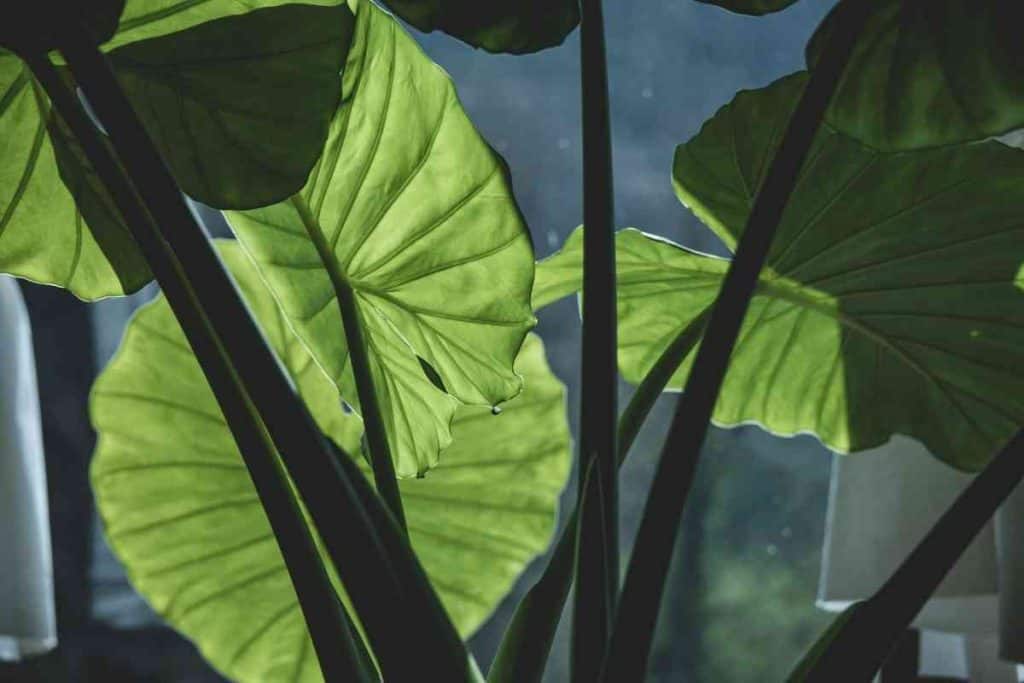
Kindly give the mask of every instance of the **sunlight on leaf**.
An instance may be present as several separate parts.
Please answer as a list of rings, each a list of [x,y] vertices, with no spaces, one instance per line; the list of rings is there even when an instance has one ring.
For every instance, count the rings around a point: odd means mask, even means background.
[[[368,3],[362,3],[344,76],[343,103],[334,120],[325,150],[302,193],[291,201],[254,211],[227,213],[228,220],[254,258],[299,334],[351,404],[358,405],[333,278],[343,280],[354,290],[397,472],[404,477],[422,474],[432,467],[450,438],[448,424],[459,402],[492,406],[515,396],[521,384],[511,365],[534,320],[528,303],[533,276],[533,246],[512,195],[505,163],[483,141],[461,109],[448,76],[427,58],[392,17]],[[441,391],[424,371],[420,359],[430,363],[449,395]]]
[[[113,219],[97,179],[52,111],[49,102],[21,61],[12,55],[0,52],[0,226],[0,271],[38,282],[58,285],[87,300],[137,291],[150,279],[149,272],[130,235],[117,217]],[[74,197],[79,197],[94,229],[90,230],[82,213],[76,206]]]
[[[92,391],[92,419],[100,437],[92,468],[94,492],[110,543],[127,568],[135,586],[167,621],[196,643],[214,666],[237,681],[321,681],[311,644],[289,578],[254,489],[213,396],[163,297],[142,309],[130,323],[121,348]],[[461,406],[453,424],[454,441],[442,456],[442,463],[425,478],[400,482],[413,545],[459,632],[467,638],[495,608],[526,564],[545,548],[554,529],[558,497],[568,477],[571,455],[563,386],[548,369],[540,339],[529,337],[515,365],[527,382],[522,395],[505,405],[500,417],[483,407]],[[277,350],[321,428],[357,458],[361,421],[343,410],[336,389],[297,340],[245,253],[232,241],[218,246],[272,346]]]

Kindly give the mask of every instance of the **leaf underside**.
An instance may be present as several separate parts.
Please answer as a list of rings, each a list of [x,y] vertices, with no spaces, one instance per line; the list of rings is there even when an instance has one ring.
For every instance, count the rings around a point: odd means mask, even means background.
[[[215,400],[163,297],[141,310],[130,324],[121,349],[93,388],[92,417],[100,438],[92,467],[93,488],[110,543],[127,568],[135,587],[172,625],[197,643],[206,658],[227,676],[242,681],[321,681],[316,659],[285,567],[246,471]],[[471,634],[493,610],[528,562],[544,549],[554,528],[558,496],[567,479],[571,458],[562,384],[549,372],[539,338],[530,336],[516,364],[528,385],[497,417],[484,407],[461,406],[453,424],[454,439],[430,477],[400,482],[413,546],[462,636]],[[257,318],[324,432],[351,453],[358,453],[362,421],[343,410],[336,389],[296,337],[253,266],[237,243],[223,242],[218,247]]]
[[[450,441],[449,424],[459,402],[493,406],[516,395],[522,382],[511,366],[534,319],[529,304],[534,267],[531,240],[514,201],[504,163],[483,141],[461,109],[449,78],[434,65],[391,17],[369,3],[362,3],[344,77],[342,104],[335,116],[324,152],[301,193],[290,201],[253,211],[227,213],[230,224],[259,267],[298,333],[319,363],[335,381],[345,399],[358,408],[335,284],[343,280],[353,291],[363,326],[376,390],[399,477],[421,475],[438,463],[438,454]],[[424,372],[424,360],[434,372]]]

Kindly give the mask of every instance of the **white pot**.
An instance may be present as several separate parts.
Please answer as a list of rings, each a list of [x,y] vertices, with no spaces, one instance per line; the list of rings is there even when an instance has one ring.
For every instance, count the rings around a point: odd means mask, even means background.
[[[13,660],[46,652],[55,646],[57,642],[53,592],[53,579],[44,454],[31,331],[26,310],[17,285],[11,278],[0,277],[0,660]]]
[[[836,456],[833,463],[818,606],[829,611],[839,611],[854,601],[871,596],[892,573],[973,478],[935,460],[919,442],[898,435],[885,446],[849,456]],[[933,633],[922,638],[922,673],[937,675],[966,675],[976,683],[1001,683],[1019,680],[1014,662],[1024,661],[1024,578],[1018,569],[1024,569],[1024,495],[1018,491],[968,548],[915,620],[913,626]],[[960,634],[963,638],[935,638],[937,633]],[[963,663],[950,669],[942,661]],[[1003,542],[997,544],[996,526]],[[999,654],[1012,661],[1000,661]]]

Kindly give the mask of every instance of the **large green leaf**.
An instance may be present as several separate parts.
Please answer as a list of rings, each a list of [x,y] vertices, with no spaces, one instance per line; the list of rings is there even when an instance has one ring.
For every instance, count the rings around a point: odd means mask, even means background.
[[[714,417],[723,426],[754,422],[782,436],[810,431],[838,452],[860,451],[884,443],[894,432],[916,437],[941,459],[966,470],[980,467],[1024,422],[1024,307],[1020,271],[1024,258],[1024,203],[1012,199],[1024,196],[1024,153],[996,142],[886,156],[826,129],[817,138],[782,221],[743,328]],[[741,93],[706,124],[697,137],[677,149],[674,176],[679,197],[731,247],[736,243],[779,137],[806,80],[803,74],[788,77],[763,90]],[[713,302],[729,263],[635,231],[624,231],[618,237],[620,366],[627,380],[638,383],[677,334]],[[670,382],[678,391],[688,371],[692,353]],[[542,261],[537,282],[549,280]]]
[[[334,120],[325,151],[304,190],[291,201],[254,211],[227,213],[229,222],[254,258],[304,342],[353,405],[358,404],[333,278],[353,288],[395,463],[401,477],[420,474],[433,466],[450,438],[448,426],[458,401],[492,406],[517,394],[521,382],[511,366],[527,331],[535,323],[528,303],[534,274],[530,238],[512,196],[506,166],[478,135],[461,109],[448,76],[428,58],[391,17],[370,3],[362,3],[344,76],[343,103]]]
[[[579,22],[578,0],[384,0],[400,17],[421,30],[430,32],[439,29],[471,45],[491,52],[520,54],[533,52],[560,44]]]
[[[172,625],[197,642],[205,656],[226,675],[244,681],[320,681],[312,648],[285,568],[246,471],[213,396],[163,297],[141,310],[130,324],[120,350],[94,387],[91,414],[100,438],[92,469],[93,486],[108,538],[127,568],[135,586]],[[540,339],[531,335],[516,363],[526,379],[525,390],[496,417],[486,408],[461,406],[453,426],[454,439],[440,465],[425,478],[400,482],[412,543],[454,622],[465,637],[475,630],[495,607],[526,564],[545,547],[553,530],[558,496],[567,479],[571,458],[563,387],[548,369]],[[297,340],[256,271],[240,248],[228,241],[219,248],[263,328],[325,432],[352,453],[358,453],[361,420],[343,411],[336,389]]]
[[[738,13],[752,15],[762,15],[779,11],[784,9],[795,3],[797,0],[696,0],[699,2],[716,5],[728,10]]]
[[[110,54],[122,82],[185,191],[208,204],[219,206],[257,206],[276,201],[301,188],[320,152],[340,96],[340,76],[354,21],[349,9],[290,5],[216,21],[170,36],[127,46]],[[10,54],[0,53],[0,270],[40,282],[59,285],[88,300],[135,291],[150,279],[149,271],[101,183],[22,62]]]
[[[162,36],[184,30],[212,20],[244,14],[258,9],[283,5],[296,4],[296,0],[127,0],[117,32],[103,47],[108,50],[130,43]],[[301,0],[301,4],[326,6],[343,5],[346,0]]]
[[[205,204],[221,208],[254,208],[282,200],[301,189],[321,151],[341,94],[340,74],[349,48],[354,18],[347,6],[327,7],[285,5],[212,21],[168,36],[129,45],[110,54],[121,83],[164,156],[183,191]]]
[[[150,275],[129,233],[110,212],[99,183],[51,109],[49,103],[22,62],[12,55],[0,52],[0,270],[38,282],[60,285],[86,300],[136,291],[150,279]],[[83,212],[104,216],[88,228],[81,212],[77,208],[72,194],[83,199]]]
[[[877,0],[827,115],[827,121],[843,132],[881,150],[904,150],[931,147],[990,137],[1024,126],[1024,80],[1020,76],[1024,58],[1024,42],[1021,38],[1021,6],[1019,0]],[[808,64],[813,64],[836,23],[837,9],[821,25],[808,47]]]

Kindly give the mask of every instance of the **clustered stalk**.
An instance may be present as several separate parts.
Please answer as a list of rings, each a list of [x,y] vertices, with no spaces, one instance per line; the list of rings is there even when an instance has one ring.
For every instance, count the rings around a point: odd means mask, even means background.
[[[588,683],[596,679],[607,645],[618,593],[618,511],[616,437],[617,405],[617,345],[616,280],[611,132],[603,19],[601,0],[583,0],[581,4],[581,46],[584,178],[583,203],[584,217],[581,390],[578,461],[580,514],[576,554],[576,594],[573,610],[572,653],[572,681]]]

